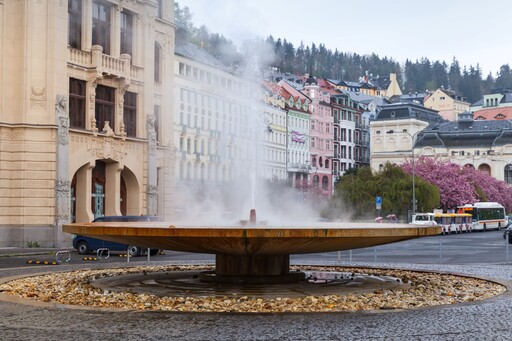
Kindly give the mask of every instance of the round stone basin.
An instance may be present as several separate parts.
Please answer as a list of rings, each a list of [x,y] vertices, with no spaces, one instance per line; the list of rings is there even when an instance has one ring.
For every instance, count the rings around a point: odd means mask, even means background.
[[[98,222],[96,223],[78,223],[64,225],[63,230],[69,233],[73,233],[126,244],[177,251],[215,254],[254,255],[302,254],[345,250],[368,247],[432,235],[441,234],[441,226],[421,226],[406,224],[368,223],[326,223],[310,224],[306,226],[295,225],[291,226],[247,226],[243,227],[229,226],[218,227],[210,226],[185,226],[173,225],[163,222]]]
[[[441,233],[441,226],[419,226],[403,224],[365,223],[320,223],[316,224],[272,227],[264,226],[225,227],[172,225],[164,223],[146,222],[98,222],[94,223],[81,223],[64,225],[63,231],[131,245],[177,251],[216,254],[216,267],[214,273],[204,273],[202,277],[204,281],[247,284],[296,282],[304,279],[304,273],[289,272],[290,254],[314,253],[336,251],[368,247],[433,235]]]

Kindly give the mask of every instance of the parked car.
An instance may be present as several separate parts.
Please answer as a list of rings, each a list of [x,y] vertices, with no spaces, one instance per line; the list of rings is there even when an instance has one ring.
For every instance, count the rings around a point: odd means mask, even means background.
[[[123,244],[80,235],[75,235],[73,239],[73,246],[77,251],[80,254],[84,255],[95,251],[101,248],[107,248],[111,251],[126,251],[133,257],[141,255],[148,248],[140,246]],[[99,217],[93,220],[93,222],[126,222],[149,221],[161,221],[162,219],[156,216],[102,216],[104,217]],[[161,250],[152,248],[150,250],[150,255],[155,255]]]
[[[507,228],[511,226],[512,224],[512,215],[506,215],[505,218],[505,223],[504,228]]]
[[[509,219],[508,222],[508,224],[506,224],[506,228],[504,229],[503,238],[506,239],[508,238],[508,243],[511,244],[512,244],[512,219]]]

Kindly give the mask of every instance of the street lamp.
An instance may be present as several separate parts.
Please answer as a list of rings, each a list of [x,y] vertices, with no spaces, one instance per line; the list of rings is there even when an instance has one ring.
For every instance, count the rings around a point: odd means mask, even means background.
[[[415,139],[420,131],[415,132],[417,133],[412,134],[407,131],[407,129],[403,129],[401,133],[402,133],[406,134],[410,136],[412,141],[411,149],[412,161],[412,210],[412,214],[413,216],[416,212],[416,204],[415,185],[415,156],[414,151],[415,143]],[[394,130],[390,130],[386,133],[391,134],[395,133],[399,134],[401,132],[395,132]]]

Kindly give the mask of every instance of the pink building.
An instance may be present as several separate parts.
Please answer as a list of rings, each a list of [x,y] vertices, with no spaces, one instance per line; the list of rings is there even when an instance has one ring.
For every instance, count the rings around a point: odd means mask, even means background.
[[[309,108],[311,114],[310,123],[310,165],[312,166],[311,173],[311,187],[320,193],[325,196],[331,196],[333,191],[332,186],[332,163],[334,155],[334,120],[330,103],[330,93],[326,89],[322,89],[314,77],[310,76],[305,80],[303,93],[311,100]]]

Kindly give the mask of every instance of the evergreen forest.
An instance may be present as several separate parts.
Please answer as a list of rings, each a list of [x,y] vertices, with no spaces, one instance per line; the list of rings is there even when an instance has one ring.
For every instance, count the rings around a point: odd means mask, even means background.
[[[340,50],[327,48],[323,43],[295,46],[284,38],[276,38],[272,36],[256,41],[247,41],[241,47],[237,46],[228,38],[220,34],[210,32],[206,26],[196,27],[191,22],[192,14],[188,7],[180,8],[179,3],[175,3],[176,39],[193,43],[203,48],[227,66],[236,69],[245,67],[244,63],[249,60],[256,54],[260,54],[260,60],[266,68],[273,68],[285,73],[301,75],[308,73],[316,77],[336,80],[357,81],[365,74],[377,76],[387,76],[391,73],[396,73],[403,93],[433,91],[441,87],[453,90],[458,96],[462,96],[468,102],[473,103],[481,99],[483,95],[498,89],[512,89],[512,70],[508,64],[503,64],[495,74],[483,75],[479,65],[460,65],[456,57],[451,61],[429,60],[427,56],[417,60],[396,61],[390,57],[381,57],[375,54],[365,55],[344,52]]]

